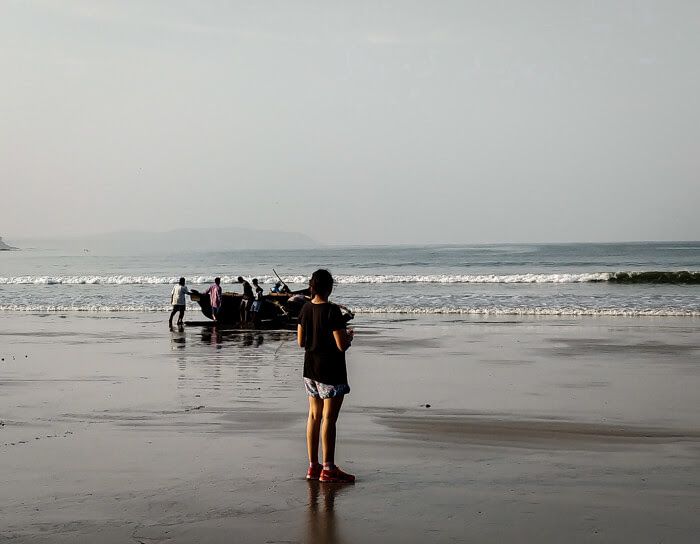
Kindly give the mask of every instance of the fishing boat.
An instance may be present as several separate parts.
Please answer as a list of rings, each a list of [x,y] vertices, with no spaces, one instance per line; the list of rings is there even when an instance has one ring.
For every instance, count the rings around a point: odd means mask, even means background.
[[[217,324],[229,327],[264,329],[296,329],[300,309],[311,299],[310,289],[291,291],[285,283],[283,292],[276,293],[272,292],[263,295],[261,307],[257,314],[254,322],[242,321],[241,308],[243,294],[234,292],[223,292],[221,306],[217,314]],[[199,304],[202,314],[211,321],[197,322],[188,322],[185,324],[194,325],[212,324],[214,323],[209,295],[191,289],[191,299]],[[350,309],[339,305],[344,319],[347,322],[354,318],[354,314]]]

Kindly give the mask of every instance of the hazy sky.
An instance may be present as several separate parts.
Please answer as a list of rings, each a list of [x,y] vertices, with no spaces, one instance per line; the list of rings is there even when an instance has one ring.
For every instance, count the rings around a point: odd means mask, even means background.
[[[419,243],[700,239],[700,1],[385,1],[307,2],[0,0],[0,236],[61,235],[129,229],[166,230],[179,227],[240,226],[301,231],[324,243]]]

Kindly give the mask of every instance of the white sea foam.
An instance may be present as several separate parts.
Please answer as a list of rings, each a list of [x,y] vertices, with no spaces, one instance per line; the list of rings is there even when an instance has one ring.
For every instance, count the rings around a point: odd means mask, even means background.
[[[132,275],[113,275],[105,276],[92,275],[88,276],[28,276],[0,277],[0,284],[11,285],[154,285],[177,284],[180,277],[170,276]],[[189,285],[205,285],[214,281],[214,276],[192,275],[186,278]],[[227,284],[237,283],[237,277],[229,276],[222,276],[222,283]],[[260,280],[264,283],[269,283],[269,281]]]
[[[627,316],[631,317],[654,316],[700,317],[700,311],[671,308],[644,309],[624,308],[586,308],[564,307],[484,307],[462,308],[446,307],[434,308],[398,307],[353,307],[353,312],[360,314],[405,314],[428,315],[510,315],[533,316]]]
[[[464,283],[583,283],[609,280],[613,273],[601,272],[600,273],[516,274],[498,275],[492,274],[470,275],[448,274],[406,275],[336,275],[336,282],[340,284],[376,284],[421,283],[453,284]],[[0,277],[0,285],[153,285],[176,284],[180,277],[168,276],[136,275],[87,275],[85,276],[26,276]],[[213,282],[214,276],[194,275],[185,276],[189,285],[205,285]],[[285,278],[289,284],[306,285],[309,277],[298,275]],[[261,275],[257,277],[262,284],[273,284],[277,279],[273,276]],[[237,276],[221,276],[222,284],[237,284]]]
[[[172,310],[172,306],[154,305],[103,305],[95,304],[89,305],[39,304],[7,304],[5,305],[0,305],[0,311],[7,312],[53,313],[76,312],[108,313],[117,312],[139,312],[143,313],[154,312],[168,312]],[[194,305],[187,305],[187,310],[199,313],[201,307]]]
[[[358,284],[369,283],[443,283],[447,284],[458,283],[580,283],[598,281],[606,281],[610,279],[612,273],[578,273],[542,274],[529,273],[521,274],[496,275],[492,274],[474,275],[441,274],[431,275],[362,275],[340,276],[336,279],[338,283]]]
[[[427,308],[404,306],[395,306],[393,307],[353,307],[352,310],[357,314],[397,314],[428,315],[482,315],[545,316],[593,316],[648,317],[700,317],[700,311],[696,310],[673,308],[640,309],[634,308],[587,308],[565,307],[471,307],[462,308],[452,307]],[[152,312],[169,312],[172,306],[151,305],[37,305],[9,304],[0,306],[0,311],[9,312],[50,313],[89,312],[94,313],[137,312],[145,313]],[[188,306],[188,310],[199,314],[199,306]]]
[[[0,277],[0,285],[79,285],[100,285],[105,284],[122,285],[145,284],[176,284],[179,278],[175,278],[155,276],[129,276],[125,275],[103,276],[91,276],[28,276]]]

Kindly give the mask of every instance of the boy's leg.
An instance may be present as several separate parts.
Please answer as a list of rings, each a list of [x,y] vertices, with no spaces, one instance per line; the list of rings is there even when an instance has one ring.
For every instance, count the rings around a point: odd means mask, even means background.
[[[184,305],[179,311],[179,313],[178,324],[182,324],[183,322],[185,310]]]
[[[173,309],[171,312],[169,320],[169,326],[173,327],[172,326],[172,322],[173,318],[177,312],[177,310],[178,309],[174,308]]]
[[[323,416],[321,428],[321,438],[323,449],[323,456],[324,468],[328,466],[334,466],[334,457],[336,437],[336,422],[343,402],[344,396],[340,396],[326,399],[323,400]]]
[[[309,412],[307,424],[307,448],[310,463],[318,464],[319,437],[323,411],[323,400],[319,398],[309,396]]]

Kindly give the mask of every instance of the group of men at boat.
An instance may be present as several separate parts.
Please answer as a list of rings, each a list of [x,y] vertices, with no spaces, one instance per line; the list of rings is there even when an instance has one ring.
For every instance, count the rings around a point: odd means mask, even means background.
[[[243,293],[240,305],[240,323],[255,323],[262,307],[264,290],[260,286],[256,277],[249,282],[239,275],[237,282],[243,286]],[[182,326],[186,304],[186,295],[192,294],[185,284],[185,278],[181,277],[177,285],[173,287],[171,294],[172,311],[169,320],[169,324],[171,328],[174,316],[179,313],[177,324]],[[217,321],[222,307],[223,297],[220,278],[216,277],[213,284],[202,294],[209,295],[213,321]],[[271,289],[271,293],[282,293],[289,292],[288,287],[280,281]]]

